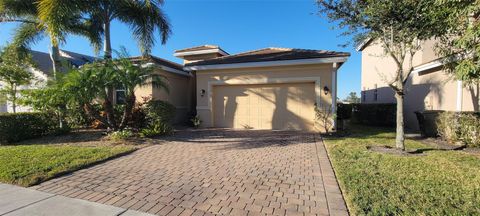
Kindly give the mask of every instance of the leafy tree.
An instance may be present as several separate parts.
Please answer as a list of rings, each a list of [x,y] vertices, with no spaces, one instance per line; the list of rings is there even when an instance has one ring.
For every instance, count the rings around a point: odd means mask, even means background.
[[[346,102],[353,103],[360,103],[360,98],[357,96],[356,92],[350,92],[348,96],[346,97],[344,101]]]
[[[409,76],[413,70],[413,58],[417,52],[421,49],[420,42],[444,34],[447,20],[447,13],[445,13],[445,5],[441,4],[437,4],[436,0],[327,0],[317,0],[320,11],[326,15],[330,21],[335,22],[340,28],[345,29],[344,35],[352,35],[356,45],[369,41],[375,44],[379,44],[384,49],[384,55],[390,57],[394,62],[396,66],[396,70],[393,77],[389,80],[385,80],[390,87],[394,90],[397,103],[397,114],[396,145],[398,149],[405,150],[404,139],[404,118],[403,114],[404,106],[405,85]]]
[[[33,74],[27,70],[28,68],[33,66],[31,56],[28,55],[25,50],[21,50],[13,46],[6,46],[0,54],[0,80],[4,85],[0,92],[6,99],[8,101],[12,103],[12,108],[14,113],[16,113],[17,101],[18,99],[19,87],[24,85],[28,85],[32,82],[33,78]]]
[[[476,0],[461,0],[457,1],[445,0],[439,0],[439,2],[448,5],[448,24],[450,25],[444,27],[450,31],[441,38],[439,45],[439,54],[446,57],[445,60],[447,71],[453,74],[456,79],[464,81],[468,84],[477,84],[480,80],[480,1]]]

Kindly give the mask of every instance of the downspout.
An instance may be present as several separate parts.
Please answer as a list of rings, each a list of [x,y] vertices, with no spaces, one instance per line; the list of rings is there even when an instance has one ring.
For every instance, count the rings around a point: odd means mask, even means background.
[[[459,112],[463,111],[463,81],[459,80],[457,80],[457,96],[456,107],[456,111]]]
[[[332,102],[332,106],[331,108],[333,116],[333,130],[336,130],[337,128],[337,120],[336,116],[337,106],[337,77],[338,63],[333,63],[332,74],[332,82],[331,86],[332,88],[331,92]]]

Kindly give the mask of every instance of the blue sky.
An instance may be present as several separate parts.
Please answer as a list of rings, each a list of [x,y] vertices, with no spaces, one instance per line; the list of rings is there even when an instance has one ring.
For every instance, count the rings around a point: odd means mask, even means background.
[[[205,44],[211,44],[218,45],[231,54],[266,47],[277,47],[319,49],[350,52],[353,56],[340,68],[338,86],[339,90],[338,95],[341,99],[345,98],[351,91],[360,92],[361,55],[351,46],[346,48],[338,46],[347,42],[350,38],[341,36],[339,30],[332,30],[333,24],[328,23],[325,18],[318,16],[317,7],[314,0],[205,0],[165,0],[164,11],[168,16],[173,28],[173,34],[165,45],[157,44],[153,49],[153,55],[180,63],[182,60],[173,56],[174,50]],[[112,27],[112,45],[115,50],[124,45],[132,55],[138,55],[139,51],[135,42],[132,38],[128,27],[115,21]],[[72,51],[92,55],[94,53],[87,40],[79,37],[70,36],[60,48]],[[15,24],[0,24],[0,47],[8,42],[15,28]],[[35,50],[48,52],[49,46],[49,40],[45,39],[31,47]]]

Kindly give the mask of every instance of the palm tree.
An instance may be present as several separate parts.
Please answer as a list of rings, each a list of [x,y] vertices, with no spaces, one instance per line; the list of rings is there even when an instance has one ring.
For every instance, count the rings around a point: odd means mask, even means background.
[[[111,34],[111,25],[112,21],[117,20],[128,25],[143,54],[149,54],[156,42],[155,35],[156,31],[160,31],[161,43],[165,44],[171,32],[171,28],[167,18],[160,7],[163,5],[163,0],[71,0],[67,1],[63,0],[38,0],[38,8],[41,20],[45,23],[50,34],[56,37],[61,36],[64,29],[62,25],[64,24],[63,19],[66,14],[82,14],[88,17],[91,22],[98,26],[103,27],[98,31],[103,37],[103,50],[105,59],[112,59]]]
[[[151,85],[156,88],[162,88],[168,91],[168,86],[164,79],[161,75],[154,73],[152,67],[145,67],[142,62],[133,63],[129,58],[122,58],[115,60],[108,60],[86,65],[80,69],[67,74],[63,88],[68,96],[80,104],[81,104],[87,114],[101,122],[112,130],[116,130],[125,128],[131,119],[133,108],[136,102],[135,89],[142,86]],[[118,87],[125,89],[126,95],[126,99],[122,117],[119,123],[114,119],[105,118],[96,111],[93,107],[93,101],[99,98],[104,101],[103,106],[105,113],[107,108],[105,102],[108,97],[108,93],[107,88]]]
[[[47,26],[47,31],[55,38],[62,35],[64,30],[63,19],[67,14],[81,14],[89,19],[93,26],[101,26],[97,32],[103,36],[103,46],[104,58],[108,60],[112,58],[111,36],[111,25],[112,21],[117,20],[128,25],[132,31],[132,33],[137,42],[140,49],[144,55],[149,54],[156,41],[155,36],[156,31],[160,31],[161,43],[165,44],[171,32],[171,28],[167,18],[160,7],[163,5],[163,0],[38,0],[38,7],[40,18]],[[115,121],[113,109],[113,91],[114,87],[107,89],[107,96],[104,102],[107,119],[111,122]]]
[[[13,42],[20,47],[26,48],[47,36],[50,37],[51,43],[51,53],[53,77],[56,79],[57,72],[62,70],[61,58],[60,55],[59,42],[64,42],[65,34],[71,33],[87,37],[90,41],[93,47],[97,48],[100,47],[101,41],[101,35],[99,26],[96,26],[95,23],[90,20],[82,18],[80,13],[71,13],[62,17],[62,23],[57,25],[62,29],[62,33],[56,35],[48,34],[46,24],[39,19],[38,4],[38,0],[0,0],[0,22],[13,22],[20,23],[19,27],[16,29]]]

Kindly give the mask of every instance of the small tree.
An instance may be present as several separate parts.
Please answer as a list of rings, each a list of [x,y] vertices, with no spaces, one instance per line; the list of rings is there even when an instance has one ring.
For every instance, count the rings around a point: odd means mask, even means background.
[[[396,145],[398,149],[405,150],[404,139],[404,119],[403,112],[404,104],[405,86],[408,78],[413,70],[413,59],[416,53],[421,49],[420,45],[422,41],[444,34],[445,28],[446,16],[443,5],[438,5],[435,0],[386,0],[382,1],[376,0],[318,0],[318,4],[321,12],[325,13],[328,18],[332,21],[338,23],[339,27],[347,29],[343,35],[353,35],[354,41],[357,45],[367,42],[375,43],[381,45],[384,51],[384,55],[390,57],[396,65],[396,69],[393,77],[386,77],[386,83],[394,90],[397,103],[397,114]]]
[[[336,117],[332,110],[331,106],[318,106],[316,103],[314,108],[315,114],[315,122],[320,124],[321,128],[322,126],[323,128],[327,134],[329,133],[333,126],[334,125],[333,122]]]
[[[5,97],[8,102],[11,102],[12,106],[13,112],[16,113],[17,101],[18,99],[19,87],[25,85],[29,85],[33,78],[33,74],[27,70],[28,68],[33,66],[32,62],[31,57],[26,50],[21,50],[13,46],[6,46],[0,54],[0,81],[4,85],[0,91],[0,93]]]
[[[360,103],[360,99],[357,95],[356,92],[350,92],[348,96],[346,97],[344,101],[350,103]]]

